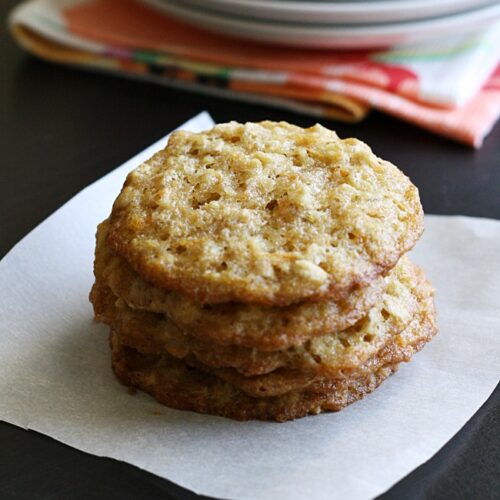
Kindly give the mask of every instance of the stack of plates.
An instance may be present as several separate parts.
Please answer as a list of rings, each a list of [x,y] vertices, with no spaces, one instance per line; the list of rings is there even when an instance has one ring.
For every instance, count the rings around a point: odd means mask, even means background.
[[[480,30],[500,19],[500,1],[484,0],[352,0],[334,1],[241,0],[142,0],[184,21],[211,31],[261,42],[313,48],[370,48],[419,42]]]

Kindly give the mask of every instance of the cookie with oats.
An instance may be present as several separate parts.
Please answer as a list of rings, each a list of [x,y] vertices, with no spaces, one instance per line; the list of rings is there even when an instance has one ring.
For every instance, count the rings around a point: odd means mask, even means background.
[[[276,350],[302,344],[305,340],[331,332],[342,331],[354,324],[363,317],[381,298],[386,286],[386,280],[382,277],[376,278],[373,283],[363,289],[357,288],[345,299],[335,301],[313,302],[305,302],[284,307],[261,306],[252,304],[232,303],[209,305],[202,305],[181,294],[152,286],[145,281],[121,258],[111,253],[105,242],[107,233],[107,220],[98,226],[94,270],[97,281],[111,289],[114,295],[121,298],[130,308],[164,314],[179,328],[184,332],[203,341],[211,342],[221,345],[232,345],[250,348],[255,347],[261,350]]]
[[[386,274],[404,253],[413,247],[423,230],[423,213],[417,189],[397,167],[375,156],[367,145],[355,139],[342,140],[333,132],[319,125],[305,129],[282,122],[266,122],[257,123],[226,123],[202,133],[176,132],[172,134],[167,147],[130,173],[111,213],[107,243],[113,252],[124,258],[137,273],[154,286],[179,292],[200,303],[240,302],[283,306],[302,301],[346,298],[356,287],[365,287],[377,277]]]
[[[376,389],[377,386],[397,369],[397,365],[386,365],[360,378],[339,380],[329,388],[329,392],[320,393],[312,392],[291,392],[278,397],[254,398],[213,375],[207,374],[188,366],[180,360],[166,354],[160,355],[145,355],[120,343],[117,335],[112,332],[110,339],[112,354],[112,366],[115,374],[121,383],[131,388],[139,389],[148,393],[161,403],[172,408],[233,418],[239,420],[273,420],[281,422],[327,411],[338,411]]]
[[[388,288],[381,301],[368,314],[364,319],[345,331],[325,335],[308,340],[304,344],[273,352],[230,345],[226,346],[215,345],[183,333],[166,316],[131,309],[98,280],[92,291],[91,296],[97,318],[110,326],[119,336],[123,343],[141,352],[151,354],[169,353],[175,357],[184,358],[192,364],[198,362],[211,368],[232,368],[243,376],[262,375],[284,367],[294,375],[299,371],[301,380],[309,381],[314,375],[337,376],[342,373],[356,368],[372,356],[393,336],[406,328],[427,299],[432,296],[433,290],[420,269],[404,257],[386,278]],[[233,372],[226,370],[229,376]]]
[[[291,369],[284,367],[264,375],[247,377],[230,368],[216,369],[205,365],[191,358],[186,358],[187,364],[207,373],[212,374],[236,387],[250,396],[255,397],[269,397],[280,396],[292,391],[321,392],[328,391],[337,384],[338,378],[359,378],[387,364],[393,365],[405,361],[409,361],[412,355],[421,349],[436,333],[435,313],[433,300],[430,296],[422,305],[422,309],[404,331],[398,334],[386,337],[382,346],[365,360],[360,359],[361,364],[349,366],[347,362],[345,368],[328,376],[315,374],[310,372]]]

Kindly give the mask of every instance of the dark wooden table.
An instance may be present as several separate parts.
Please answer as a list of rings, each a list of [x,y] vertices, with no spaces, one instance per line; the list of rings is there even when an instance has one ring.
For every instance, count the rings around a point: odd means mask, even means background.
[[[8,37],[2,25],[0,42],[0,258],[26,234],[74,194],[201,110],[207,109],[216,121],[282,119],[302,125],[315,123],[313,118],[262,107],[227,101],[97,74],[91,74],[43,63],[22,53]],[[368,142],[377,154],[392,161],[408,174],[419,188],[425,210],[430,213],[467,215],[500,218],[500,126],[496,127],[481,150],[475,151],[430,134],[412,126],[374,112],[360,125],[349,125],[332,122],[323,123],[343,136],[356,136]],[[192,493],[134,467],[109,459],[98,458],[72,449],[36,432],[28,432],[0,422],[0,498],[76,498],[80,499],[103,498],[200,498]],[[477,499],[500,498],[500,391],[498,387],[493,396],[452,440],[435,456],[383,495],[383,499]],[[0,16],[3,26],[8,9],[16,2],[3,0],[0,4]]]

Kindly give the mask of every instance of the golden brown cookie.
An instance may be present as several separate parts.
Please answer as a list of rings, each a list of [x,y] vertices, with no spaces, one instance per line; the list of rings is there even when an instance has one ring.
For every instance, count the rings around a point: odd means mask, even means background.
[[[253,398],[213,375],[207,374],[185,365],[182,361],[168,355],[143,355],[131,348],[121,345],[113,332],[111,336],[112,360],[112,367],[118,379],[126,386],[142,390],[150,394],[158,401],[172,408],[228,417],[239,420],[247,420],[251,419],[285,421],[327,411],[338,411],[368,394],[397,369],[397,365],[387,365],[360,379],[342,379],[328,392],[323,393],[305,392],[292,392],[279,397]]]
[[[262,361],[256,356],[257,350],[238,346],[220,346],[208,343],[183,333],[167,318],[161,315],[130,309],[122,300],[117,298],[109,289],[96,283],[92,289],[90,297],[93,304],[96,319],[108,325],[119,334],[121,342],[143,353],[152,354],[168,353],[177,358],[191,357],[213,367],[237,367],[242,373],[253,374],[266,373],[281,366],[279,358],[273,358],[272,353],[263,351]]]
[[[210,305],[202,305],[181,294],[153,287],[146,282],[121,258],[112,254],[105,243],[107,231],[107,220],[98,226],[94,270],[97,281],[109,287],[116,296],[124,300],[130,308],[165,314],[183,331],[203,341],[208,341],[223,345],[237,345],[247,347],[257,347],[261,350],[277,350],[300,344],[312,337],[343,330],[357,322],[381,299],[386,283],[382,277],[375,279],[373,283],[363,289],[355,289],[346,299],[335,301],[299,303],[285,307],[270,307],[247,304],[233,303]]]
[[[240,302],[282,306],[302,301],[346,298],[357,287],[365,287],[377,277],[388,272],[403,254],[413,247],[423,229],[423,213],[416,187],[393,165],[376,157],[367,145],[355,139],[342,140],[333,132],[318,125],[305,129],[282,122],[268,122],[240,124],[232,121],[202,133],[174,132],[167,147],[130,173],[112,210],[107,241],[112,251],[125,259],[140,276],[156,287],[177,291],[201,303]]]
[[[422,309],[404,331],[399,334],[386,338],[383,346],[367,359],[359,364],[346,368],[328,376],[320,375],[305,371],[295,370],[284,367],[264,375],[247,377],[230,368],[218,369],[206,366],[192,358],[186,358],[187,364],[218,377],[252,397],[273,397],[280,396],[293,391],[314,392],[326,392],[331,387],[336,385],[339,378],[361,378],[383,366],[397,364],[404,361],[409,361],[412,355],[420,350],[436,333],[435,315],[433,298],[429,297]]]
[[[97,318],[107,324],[119,334],[122,342],[143,353],[154,354],[166,352],[176,357],[199,362],[213,368],[232,368],[245,376],[266,374],[281,367],[301,372],[301,380],[308,380],[314,375],[337,376],[339,372],[352,369],[362,364],[379,350],[389,338],[405,329],[417,313],[422,309],[425,299],[432,296],[433,290],[420,269],[404,257],[387,277],[387,290],[379,304],[373,308],[365,318],[354,326],[342,332],[329,334],[313,338],[301,345],[278,351],[272,352],[235,346],[221,346],[212,344],[183,333],[166,316],[130,309],[121,299],[117,299],[106,286],[101,286],[98,280],[91,294]]]

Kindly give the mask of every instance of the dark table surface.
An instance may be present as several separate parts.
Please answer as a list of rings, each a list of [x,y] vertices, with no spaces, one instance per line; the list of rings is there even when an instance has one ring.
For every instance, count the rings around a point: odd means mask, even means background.
[[[264,107],[249,105],[46,64],[22,53],[8,37],[5,28],[5,18],[9,8],[17,2],[3,0],[0,4],[0,158],[0,257],[33,228],[85,186],[99,178],[166,133],[202,110],[208,110],[216,121],[285,120],[302,125],[314,124],[313,118]],[[352,125],[325,121],[324,125],[336,129],[341,136],[355,136],[369,143],[377,154],[397,164],[419,188],[425,210],[430,213],[453,214],[500,218],[500,126],[496,127],[479,151],[471,150],[374,111],[362,124]],[[72,449],[36,432],[23,430],[0,422],[0,498],[122,498],[201,498],[175,485],[129,465],[109,459],[98,458]],[[383,499],[500,499],[500,390],[498,386],[495,393],[455,437],[436,455],[383,495]]]

